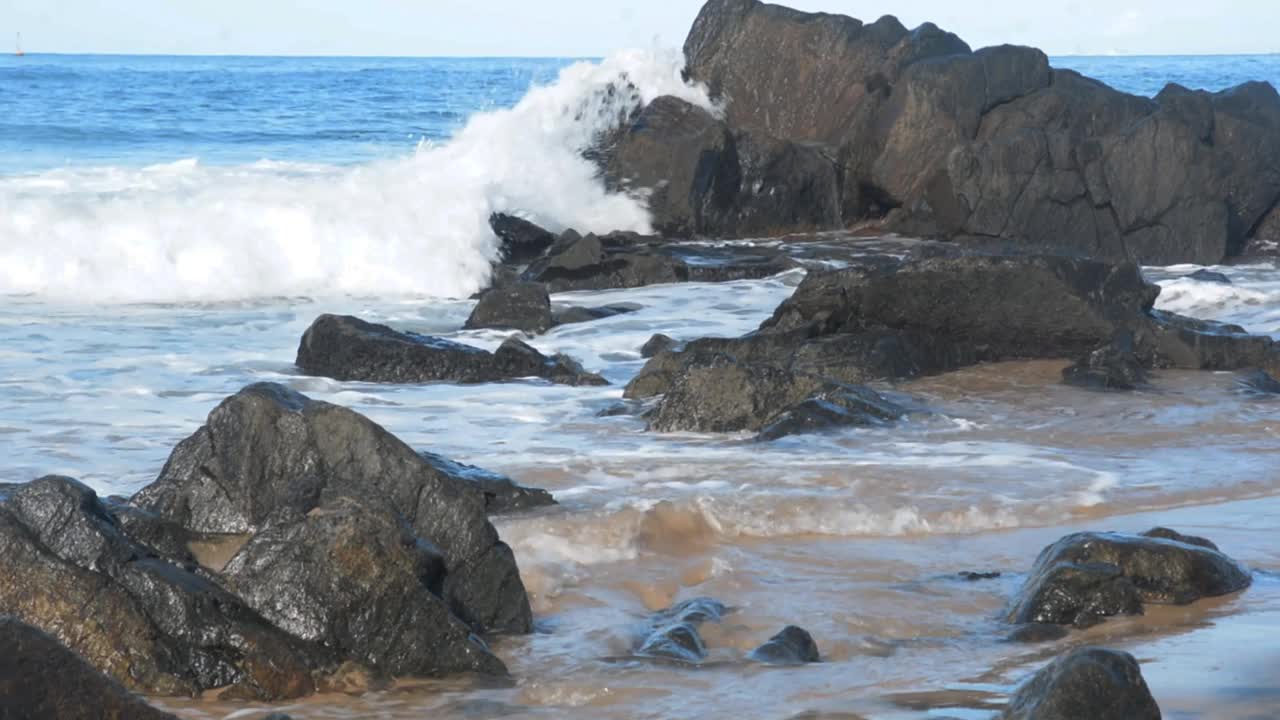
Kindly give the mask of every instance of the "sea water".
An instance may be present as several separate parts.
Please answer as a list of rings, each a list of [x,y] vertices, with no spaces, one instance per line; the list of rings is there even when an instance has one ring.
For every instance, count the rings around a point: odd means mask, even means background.
[[[606,192],[581,152],[603,130],[656,96],[673,93],[716,112],[703,90],[683,83],[678,52],[644,49],[597,60],[246,58],[43,56],[0,58],[0,451],[0,481],[19,482],[52,472],[80,478],[103,494],[128,494],[153,480],[174,444],[195,430],[220,399],[253,381],[272,380],[371,416],[411,444],[552,489],[563,505],[555,511],[498,521],[517,555],[542,633],[497,644],[517,683],[501,690],[440,686],[418,694],[319,699],[288,710],[299,717],[536,715],[598,717],[784,717],[807,708],[891,716],[942,707],[978,708],[1036,660],[994,642],[993,618],[1040,546],[1068,530],[1172,522],[1205,531],[1251,564],[1278,567],[1265,508],[1279,492],[1280,404],[1239,394],[1232,373],[1161,372],[1149,392],[1100,396],[1060,385],[1061,362],[981,367],[886,389],[919,398],[929,410],[899,426],[757,444],[738,436],[648,434],[636,417],[597,418],[644,363],[637,349],[655,331],[684,339],[754,330],[802,279],[798,270],[765,280],[556,295],[557,305],[636,304],[638,312],[553,330],[530,341],[542,351],[567,351],[613,384],[595,389],[524,382],[475,386],[372,385],[301,376],[293,365],[298,339],[315,315],[337,312],[494,348],[507,333],[460,329],[498,249],[486,220],[494,211],[517,211],[554,230],[649,230],[643,201]],[[1230,286],[1185,279],[1192,266],[1147,269],[1164,288],[1159,307],[1280,336],[1280,271],[1268,261],[1220,267]],[[692,594],[713,594],[739,609],[731,624],[708,631],[720,666],[699,674],[624,661],[631,625],[646,612]],[[1280,58],[1060,58],[1054,60],[1135,93],[1152,94],[1169,81],[1213,91],[1247,79],[1280,80]],[[822,669],[763,674],[740,665],[741,653],[791,621],[810,627],[829,661]],[[1243,604],[1197,610],[1182,626],[1275,611],[1277,591],[1263,580]],[[957,570],[1004,571],[994,584],[971,586],[940,579]],[[252,707],[182,706],[193,717],[256,717]],[[1195,656],[1162,634],[1162,659]],[[1196,665],[1170,661],[1165,686]]]

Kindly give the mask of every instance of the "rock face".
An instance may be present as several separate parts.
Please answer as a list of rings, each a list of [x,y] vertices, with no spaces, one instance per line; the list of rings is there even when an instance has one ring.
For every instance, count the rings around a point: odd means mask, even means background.
[[[767,408],[797,396],[782,379],[809,376],[846,385],[944,372],[977,363],[1014,359],[1090,357],[1097,348],[1114,345],[1122,350],[1117,374],[1137,379],[1127,347],[1143,368],[1234,369],[1277,366],[1280,355],[1270,338],[1246,334],[1241,328],[1191,319],[1151,309],[1160,289],[1146,282],[1136,266],[1054,256],[996,256],[963,254],[956,256],[913,258],[894,263],[829,271],[811,271],[796,290],[755,333],[736,339],[709,338],[688,342],[681,351],[660,351],[628,385],[625,396],[636,399],[674,392],[685,378],[728,372],[726,366],[743,366],[735,373],[753,379],[743,387],[787,388],[786,396],[765,398]],[[753,395],[740,392],[737,402],[746,404]],[[1107,350],[1100,368],[1110,373]],[[773,370],[746,370],[744,366],[764,366]]]
[[[1052,69],[1042,51],[1005,45],[973,51],[961,40],[929,23],[910,31],[891,16],[867,24],[844,16],[805,13],[752,0],[708,0],[694,24],[684,45],[688,78],[705,84],[724,110],[721,118],[668,97],[653,101],[606,155],[605,177],[649,190],[655,214],[664,230],[720,237],[841,226],[875,220],[906,234],[981,241],[992,239],[1141,264],[1215,263],[1271,232],[1280,190],[1280,95],[1267,83],[1250,83],[1214,94],[1170,85],[1153,99],[1127,95],[1070,71]]]
[[[1160,720],[1161,713],[1143,678],[1137,661],[1127,653],[1097,648],[1080,648],[1060,657],[1038,672],[1016,692],[1000,717],[1004,720],[1078,720],[1086,717],[1092,720]]]
[[[10,617],[0,616],[0,718],[7,720],[176,720],[174,716],[154,709],[93,667],[75,653],[44,632]]]
[[[796,626],[787,626],[750,654],[750,660],[773,665],[796,665],[820,662],[820,656],[816,643],[808,632]]]
[[[349,316],[322,315],[308,328],[300,343],[296,363],[306,373],[347,381],[406,383],[438,382],[481,383],[536,377],[560,384],[577,385],[601,385],[608,383],[600,376],[587,372],[573,359],[563,355],[548,357],[518,339],[510,338],[494,353],[444,339],[401,332]]]
[[[44,630],[133,691],[164,695],[187,695],[222,687],[222,697],[273,700],[294,698],[314,691],[313,674],[333,665],[332,657],[322,648],[286,635],[201,571],[172,563],[154,550],[128,539],[115,517],[89,488],[71,479],[51,476],[5,490],[0,507],[0,611]]]
[[[1075,386],[1098,389],[1132,390],[1145,382],[1146,372],[1140,359],[1133,350],[1132,343],[1127,340],[1121,343],[1113,343],[1096,350],[1075,364],[1063,370],[1064,383]]]
[[[525,265],[540,256],[556,239],[555,235],[529,221],[519,217],[502,213],[493,213],[489,219],[490,227],[501,242],[502,259],[506,263],[513,265]]]
[[[1201,538],[1187,537],[1160,527],[1142,535],[1125,535],[1109,533],[1080,533],[1067,536],[1042,552],[1023,587],[1014,600],[1008,616],[1009,622],[1067,624],[1085,628],[1108,616],[1141,614],[1145,603],[1181,605],[1242,590],[1252,584],[1249,572]]]
[[[202,428],[176,447],[155,483],[136,494],[134,503],[194,532],[227,534],[256,533],[270,526],[274,518],[304,516],[343,496],[378,503],[393,510],[416,537],[437,549],[444,564],[438,578],[440,596],[455,615],[478,632],[529,632],[532,624],[529,604],[510,548],[500,541],[486,514],[490,503],[483,485],[449,471],[449,466],[429,461],[376,424],[349,409],[311,400],[280,385],[263,383],[247,387],[215,408]],[[322,529],[303,527],[295,532],[321,533]]]
[[[464,326],[468,329],[484,328],[515,329],[532,334],[543,333],[553,325],[550,298],[545,288],[541,284],[520,282],[514,284],[493,288],[483,293]]]

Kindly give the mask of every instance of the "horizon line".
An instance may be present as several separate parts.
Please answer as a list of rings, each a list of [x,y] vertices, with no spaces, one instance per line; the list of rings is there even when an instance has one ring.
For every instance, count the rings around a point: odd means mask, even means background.
[[[121,51],[36,51],[26,50],[23,56],[153,57],[224,58],[334,59],[489,60],[600,60],[607,55],[554,54],[508,55],[468,54],[407,55],[401,54],[341,54],[228,52],[220,53],[125,52]],[[1280,56],[1280,50],[1266,51],[1198,52],[1158,52],[1054,53],[1042,50],[1049,58],[1137,58],[1176,57],[1261,57]],[[19,57],[13,53],[0,56]]]

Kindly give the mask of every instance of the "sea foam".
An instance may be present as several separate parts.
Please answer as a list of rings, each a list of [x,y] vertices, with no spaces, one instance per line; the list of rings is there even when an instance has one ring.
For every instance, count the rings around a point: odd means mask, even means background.
[[[672,94],[710,109],[706,92],[681,80],[682,58],[669,51],[624,51],[598,63],[578,63],[563,70],[555,83],[533,89],[513,108],[476,114],[448,143],[421,146],[411,156],[346,168],[267,161],[236,167],[204,166],[196,158],[142,168],[82,168],[0,178],[0,294],[28,294],[55,299],[122,302],[212,300],[319,294],[465,296],[483,286],[498,246],[486,220],[493,211],[518,212],[556,231],[570,226],[583,231],[649,230],[649,215],[641,198],[606,192],[595,166],[581,155],[603,133],[656,96]]]

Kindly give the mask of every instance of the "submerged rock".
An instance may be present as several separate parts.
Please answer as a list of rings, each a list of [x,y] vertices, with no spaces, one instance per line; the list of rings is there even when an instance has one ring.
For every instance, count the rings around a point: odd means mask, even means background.
[[[687,600],[667,609],[654,613],[648,620],[648,629],[641,638],[635,651],[636,656],[696,664],[707,657],[707,649],[697,627],[706,622],[720,622],[728,610],[724,604],[706,597]]]
[[[1264,370],[1255,370],[1240,377],[1237,381],[1237,386],[1245,392],[1260,395],[1271,395],[1280,394],[1280,381]]]
[[[272,521],[241,549],[223,571],[231,584],[252,607],[292,635],[328,647],[343,657],[357,658],[377,671],[394,675],[431,676],[462,672],[505,674],[505,667],[472,633],[471,628],[454,617],[440,596],[448,573],[443,552],[420,539],[392,509],[341,496],[302,515]]]
[[[1080,361],[1062,371],[1064,384],[1080,387],[1109,390],[1133,390],[1146,381],[1147,372],[1129,342],[1119,346],[1113,343],[1094,351]]]
[[[1185,276],[1186,278],[1202,282],[1216,283],[1221,284],[1233,284],[1228,276],[1222,273],[1205,269],[1201,269]]]
[[[757,662],[774,665],[796,665],[820,662],[820,657],[817,646],[811,635],[805,630],[796,626],[787,626],[750,654],[749,658]]]
[[[519,282],[490,289],[481,294],[476,306],[464,325],[466,329],[488,328],[520,330],[532,334],[545,332],[553,325],[550,301],[546,288],[539,284]]]
[[[467,624],[482,632],[530,632],[532,624],[529,604],[510,548],[501,542],[487,515],[490,505],[484,486],[442,463],[429,461],[379,426],[349,409],[313,400],[279,385],[259,382],[230,397],[211,412],[205,425],[175,448],[156,482],[136,494],[133,503],[196,532],[228,534],[258,532],[274,517],[304,515],[340,496],[385,503],[396,510],[415,536],[439,549],[445,564],[441,594],[450,609]]]
[[[572,307],[557,311],[553,313],[553,324],[557,326],[594,321],[634,312],[638,310],[641,306],[629,304],[618,304],[598,307]]]
[[[652,336],[640,349],[641,358],[651,358],[664,351],[675,349],[679,343],[672,338],[664,334],[659,333]]]
[[[347,381],[406,383],[438,382],[481,383],[536,377],[560,384],[577,385],[602,385],[608,383],[598,375],[587,372],[573,359],[563,355],[548,357],[518,339],[510,338],[493,353],[477,348],[439,338],[399,332],[387,327],[348,316],[321,315],[308,329],[301,340],[296,363],[306,373]]]
[[[176,720],[174,716],[151,707],[95,668],[52,636],[12,617],[0,616],[0,717],[16,720]]]
[[[1068,628],[1062,625],[1047,623],[1025,623],[1017,626],[1008,634],[1007,640],[1011,642],[1032,644],[1050,642],[1066,637],[1069,633]]]
[[[1188,538],[1161,527],[1139,536],[1110,533],[1078,533],[1065,537],[1042,551],[1023,587],[1013,601],[1008,617],[1010,622],[1068,624],[1083,628],[1114,615],[1142,614],[1143,603],[1185,605],[1205,597],[1220,596],[1241,590],[1252,584],[1249,572],[1201,538]]]
[[[1127,653],[1097,648],[1080,648],[1060,657],[1039,671],[1015,692],[1001,716],[1002,720],[1154,720],[1160,720],[1161,713],[1143,678],[1137,661]]]

